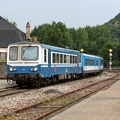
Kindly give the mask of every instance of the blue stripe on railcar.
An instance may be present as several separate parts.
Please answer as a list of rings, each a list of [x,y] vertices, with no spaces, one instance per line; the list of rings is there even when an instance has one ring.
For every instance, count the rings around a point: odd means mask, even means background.
[[[7,65],[7,73],[10,74],[39,74],[40,72],[40,65],[34,66],[13,66]],[[37,68],[37,71],[31,71],[32,68]],[[14,71],[10,71],[10,67],[11,68],[15,69],[13,68],[17,69]]]
[[[61,66],[58,67],[58,65],[53,65],[55,66],[51,66],[49,71],[48,68],[49,67],[41,67],[41,74],[42,76],[40,77],[50,77],[56,75],[64,74],[75,73],[75,74],[82,73],[81,67],[73,66],[70,67],[69,65],[69,67],[65,66],[61,67],[63,66],[59,67]]]
[[[50,77],[55,75],[64,74],[74,73],[79,74],[77,73],[82,73],[81,66],[82,65],[78,66],[76,65],[78,64],[74,65],[68,65],[70,64],[66,65],[62,65],[61,67],[61,64],[52,65],[50,66],[47,64],[43,65],[31,66],[12,66],[8,65],[7,69],[8,67],[8,74],[40,74],[42,78],[43,77]],[[37,71],[31,71],[31,68],[37,68]],[[15,68],[17,69],[14,71],[10,71],[9,69],[12,68],[14,69]]]

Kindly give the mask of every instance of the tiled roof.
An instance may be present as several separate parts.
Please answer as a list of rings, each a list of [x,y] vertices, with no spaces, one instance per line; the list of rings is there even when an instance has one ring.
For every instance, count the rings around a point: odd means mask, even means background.
[[[20,30],[8,22],[0,16],[0,48],[5,48],[10,44],[15,42],[19,42],[25,40],[25,33]]]
[[[20,32],[21,31],[15,30],[0,30],[0,47],[3,48],[7,47],[8,45],[12,43],[17,42],[23,41],[24,38],[25,40],[24,36],[25,35]]]

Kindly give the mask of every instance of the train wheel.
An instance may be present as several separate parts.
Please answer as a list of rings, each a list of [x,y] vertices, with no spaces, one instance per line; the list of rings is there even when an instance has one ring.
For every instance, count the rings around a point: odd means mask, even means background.
[[[58,82],[58,78],[57,77],[53,77],[52,79],[52,83],[57,83]]]
[[[45,86],[49,84],[50,84],[50,82],[49,78],[43,78],[45,79],[41,79],[41,84]]]
[[[34,86],[36,87],[40,87],[41,84],[39,79],[38,79],[34,81]]]

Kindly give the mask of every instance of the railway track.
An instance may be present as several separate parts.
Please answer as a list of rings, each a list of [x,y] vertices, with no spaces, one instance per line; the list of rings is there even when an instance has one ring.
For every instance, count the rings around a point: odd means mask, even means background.
[[[104,68],[105,72],[106,71],[113,72],[120,72],[120,68],[112,68],[111,71],[110,70],[109,68]]]
[[[0,93],[0,99],[2,97],[6,97],[7,96],[16,94],[21,93],[28,91],[28,89],[20,89],[16,87],[17,88],[8,88],[4,90],[1,90]]]
[[[5,115],[8,116],[13,115],[13,116],[16,120],[18,119],[22,119],[24,120],[24,118],[38,120],[40,120],[50,116],[51,115],[55,113],[63,108],[64,108],[70,105],[87,98],[92,95],[99,91],[104,89],[107,88],[118,80],[120,80],[119,74],[117,74],[117,75],[111,78],[104,80],[101,81],[84,87],[67,93],[62,95],[60,95],[56,97],[50,98],[52,99],[47,99],[43,101],[36,104],[34,104],[30,106],[20,109],[8,114],[9,115]]]
[[[7,96],[16,94],[26,92],[32,90],[36,89],[35,88],[31,89],[23,88],[22,89],[16,86],[11,86],[13,87],[9,87],[2,90],[0,90],[0,99],[2,97],[6,97]],[[72,81],[61,81],[60,83],[56,84],[52,84],[45,86],[41,86],[45,88],[46,87],[51,86],[55,85],[54,86],[59,84],[60,85],[71,82]],[[72,80],[75,81],[77,80]],[[36,88],[39,89],[41,88]],[[93,76],[92,75],[92,77],[93,77]]]

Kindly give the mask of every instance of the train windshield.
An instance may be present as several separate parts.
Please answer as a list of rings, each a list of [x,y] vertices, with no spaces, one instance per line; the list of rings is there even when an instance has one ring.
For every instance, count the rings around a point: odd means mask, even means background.
[[[38,47],[36,46],[25,46],[23,47],[22,48],[22,54],[21,59],[26,61],[37,60],[38,60]]]

